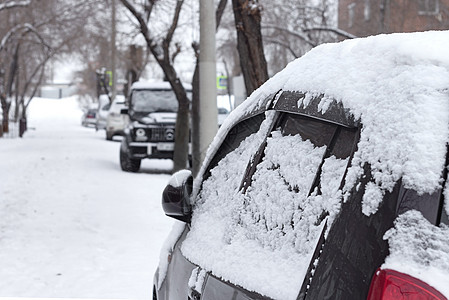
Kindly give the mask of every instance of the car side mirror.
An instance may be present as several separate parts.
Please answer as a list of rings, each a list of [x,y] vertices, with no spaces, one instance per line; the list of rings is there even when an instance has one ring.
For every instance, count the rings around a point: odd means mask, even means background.
[[[171,179],[166,187],[163,192],[162,199],[162,204],[165,214],[170,217],[177,219],[184,222],[190,222],[192,213],[192,209],[191,200],[193,184],[193,177],[190,170],[182,170],[172,175]]]
[[[128,114],[128,108],[122,108],[120,111],[121,114]]]

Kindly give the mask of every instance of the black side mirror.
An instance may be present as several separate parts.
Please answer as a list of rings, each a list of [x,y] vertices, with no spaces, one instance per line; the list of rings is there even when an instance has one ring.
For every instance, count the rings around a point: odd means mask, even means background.
[[[163,192],[162,199],[162,204],[165,214],[170,217],[177,219],[184,222],[190,222],[191,218],[192,211],[191,200],[193,184],[193,178],[190,170],[182,170],[172,175],[168,185],[166,187]]]
[[[122,108],[120,111],[121,114],[128,114],[128,108]]]

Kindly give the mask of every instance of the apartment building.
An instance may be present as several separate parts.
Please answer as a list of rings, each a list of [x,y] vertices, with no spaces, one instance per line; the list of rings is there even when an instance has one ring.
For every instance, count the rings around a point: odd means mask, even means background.
[[[382,33],[403,32],[408,32],[449,29],[449,0],[339,0],[338,17],[338,24],[339,28],[354,35],[361,37]]]

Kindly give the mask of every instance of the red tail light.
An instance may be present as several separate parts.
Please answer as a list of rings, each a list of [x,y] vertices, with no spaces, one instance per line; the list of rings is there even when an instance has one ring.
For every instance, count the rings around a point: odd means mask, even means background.
[[[384,270],[378,269],[375,274],[372,280],[367,300],[446,300],[448,299],[435,289],[424,282],[420,280],[405,274],[392,270],[386,269]]]

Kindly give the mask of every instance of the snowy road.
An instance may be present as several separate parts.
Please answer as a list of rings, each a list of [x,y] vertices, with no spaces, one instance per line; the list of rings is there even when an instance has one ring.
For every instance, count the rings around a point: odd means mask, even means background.
[[[74,98],[54,100],[36,98],[30,105],[29,126],[36,129],[28,131],[23,139],[0,139],[0,297],[120,298],[133,299],[150,299],[153,273],[158,263],[160,248],[174,221],[164,216],[160,203],[161,193],[169,179],[169,173],[172,166],[172,161],[144,161],[140,172],[136,174],[121,172],[118,158],[120,142],[106,142],[104,131],[96,132],[91,128],[85,128],[80,125],[81,113]]]

